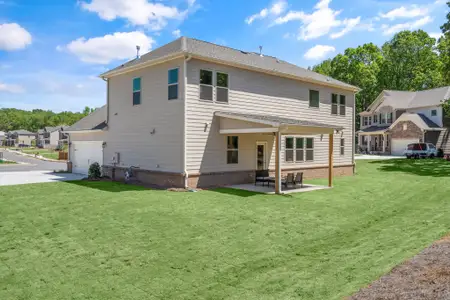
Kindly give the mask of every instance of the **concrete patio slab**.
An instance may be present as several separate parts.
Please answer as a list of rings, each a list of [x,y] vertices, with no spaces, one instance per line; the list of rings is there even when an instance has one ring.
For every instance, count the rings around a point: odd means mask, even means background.
[[[249,191],[254,192],[269,194],[275,194],[275,188],[272,186],[266,186],[250,184],[240,184],[242,185],[237,185],[227,186],[230,188]],[[313,185],[309,185],[305,184],[302,188],[291,188],[282,191],[282,194],[298,193],[307,192],[326,189],[330,189],[330,187],[325,186]]]

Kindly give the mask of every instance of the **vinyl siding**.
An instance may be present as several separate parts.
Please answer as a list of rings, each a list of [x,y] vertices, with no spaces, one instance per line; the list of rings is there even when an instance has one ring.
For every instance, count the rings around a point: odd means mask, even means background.
[[[154,170],[172,172],[183,172],[183,166],[182,160],[183,154],[184,95],[183,82],[183,60],[179,59],[133,72],[112,77],[109,84],[109,114],[108,129],[105,133],[107,143],[104,150],[104,164],[109,166],[115,153],[119,151],[121,158],[120,166],[126,167],[133,166],[148,170]],[[177,100],[168,100],[168,70],[179,67],[179,84]],[[135,77],[141,77],[141,104],[133,106],[132,97],[133,88],[132,84]]]
[[[425,108],[409,109],[406,111],[422,114],[426,116],[426,117],[441,127],[443,126],[443,112],[442,107],[429,107]],[[436,116],[432,116],[431,113],[432,110],[436,110],[437,111],[437,115]]]
[[[274,115],[298,119],[327,123],[344,127],[342,136],[345,140],[345,155],[341,157],[339,148],[341,134],[336,134],[334,144],[334,159],[335,165],[348,165],[353,163],[353,120],[354,94],[349,92],[278,77],[210,63],[194,59],[188,62],[187,67],[186,136],[186,151],[188,172],[195,173],[251,170],[255,168],[256,162],[256,141],[268,141],[270,161],[270,168],[274,168],[275,162],[274,138],[272,134],[245,134],[239,135],[239,164],[226,164],[226,136],[219,133],[220,123],[219,118],[213,116],[215,111],[232,111],[246,113]],[[199,69],[206,69],[224,72],[229,74],[229,104],[199,100]],[[314,135],[314,162],[290,163],[284,163],[284,136],[282,140],[282,168],[287,168],[323,166],[328,164],[328,135]],[[331,93],[346,95],[346,116],[339,116],[331,115]],[[319,90],[320,108],[309,108],[309,89]]]
[[[53,146],[57,146],[59,141],[59,135],[60,137],[59,131],[55,131],[50,133],[50,145]]]

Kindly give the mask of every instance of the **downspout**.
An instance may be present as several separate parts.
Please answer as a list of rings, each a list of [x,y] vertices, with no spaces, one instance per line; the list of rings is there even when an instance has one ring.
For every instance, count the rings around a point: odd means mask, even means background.
[[[184,104],[183,125],[183,153],[182,158],[183,168],[184,186],[186,189],[189,188],[188,179],[189,177],[187,169],[186,141],[187,139],[186,129],[187,123],[186,125],[187,115],[187,62],[188,62],[192,59],[192,55],[187,55],[184,60],[183,66],[184,90]]]

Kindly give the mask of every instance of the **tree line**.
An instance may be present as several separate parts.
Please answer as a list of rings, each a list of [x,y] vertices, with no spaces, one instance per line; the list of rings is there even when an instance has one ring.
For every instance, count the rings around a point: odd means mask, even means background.
[[[372,43],[368,43],[354,48],[348,48],[343,53],[312,67],[313,71],[323,74],[359,87],[363,90],[356,95],[356,113],[363,111],[370,105],[383,90],[419,91],[450,85],[450,12],[448,12],[446,23],[441,26],[442,36],[436,40],[423,30],[398,32],[392,39],[387,41],[380,47]],[[446,3],[450,9],[450,2]],[[358,125],[360,118],[356,118]]]
[[[72,112],[66,111],[57,113],[47,110],[36,109],[29,111],[11,108],[4,108],[0,109],[0,131],[4,131],[6,132],[20,129],[24,129],[33,132],[48,126],[71,125],[87,115],[95,109],[86,107],[82,112]]]

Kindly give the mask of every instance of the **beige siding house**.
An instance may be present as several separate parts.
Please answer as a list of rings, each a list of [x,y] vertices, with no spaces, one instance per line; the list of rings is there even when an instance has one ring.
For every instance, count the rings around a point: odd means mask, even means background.
[[[135,167],[138,179],[158,185],[184,187],[205,187],[254,182],[255,170],[262,169],[268,170],[279,178],[286,172],[301,171],[308,178],[328,177],[333,169],[336,175],[352,175],[354,165],[354,112],[355,94],[358,88],[307,70],[272,57],[232,49],[193,39],[183,37],[177,40],[105,73],[100,76],[107,80],[107,109],[103,164],[105,173],[111,174],[113,167],[117,176],[122,176],[128,167]]]

